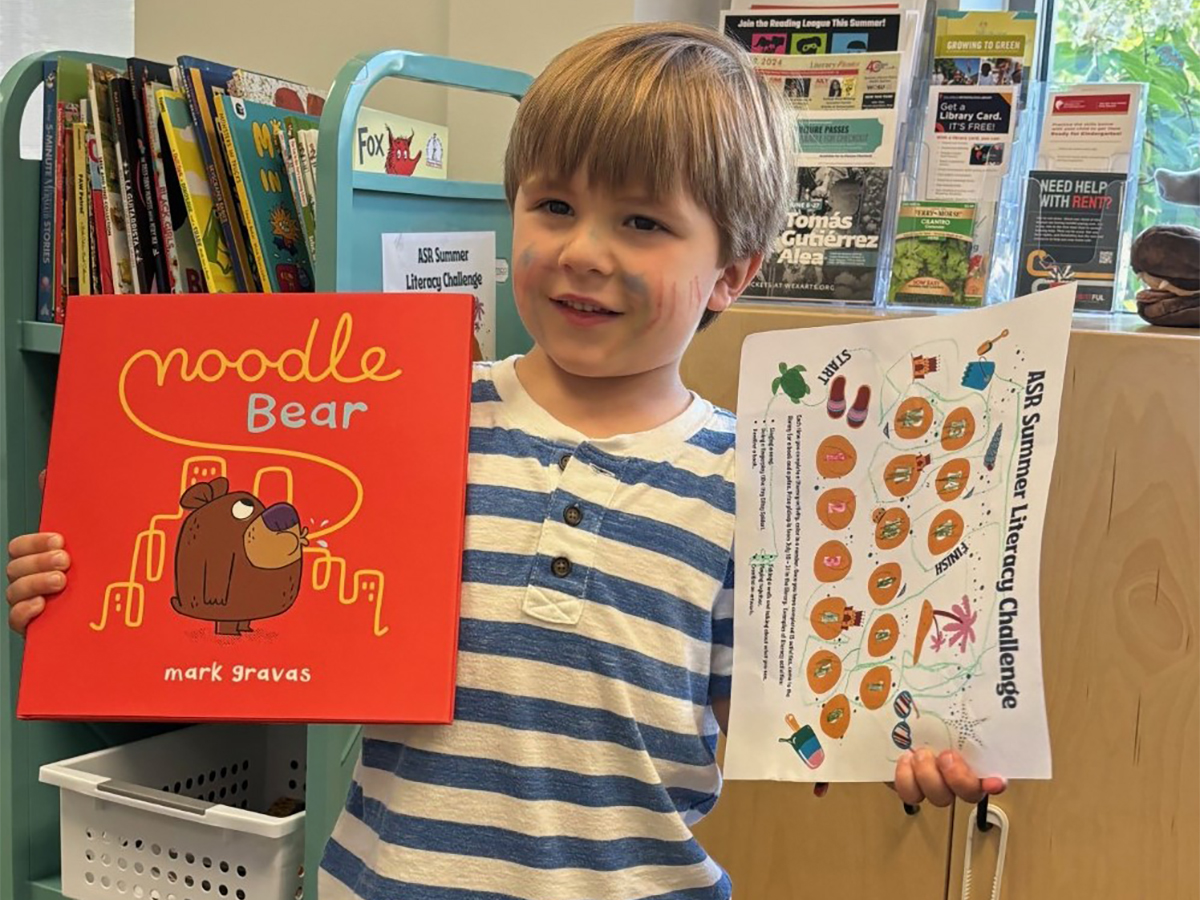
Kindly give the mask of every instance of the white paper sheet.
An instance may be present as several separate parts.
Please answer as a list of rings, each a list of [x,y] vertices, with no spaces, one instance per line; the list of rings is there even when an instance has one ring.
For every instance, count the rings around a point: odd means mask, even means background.
[[[494,232],[446,232],[442,233],[395,233],[382,235],[382,288],[384,292],[470,293],[476,298],[475,334],[484,360],[495,359],[496,302],[495,293],[498,273]]]
[[[1057,441],[1058,418],[1075,289],[1067,285],[979,310],[750,335],[743,346],[739,392],[735,641],[732,714],[724,766],[728,779],[827,781],[888,781],[904,748],[959,749],[979,773],[1014,778],[1049,778],[1051,765],[1042,683],[1038,596],[1042,526]]]

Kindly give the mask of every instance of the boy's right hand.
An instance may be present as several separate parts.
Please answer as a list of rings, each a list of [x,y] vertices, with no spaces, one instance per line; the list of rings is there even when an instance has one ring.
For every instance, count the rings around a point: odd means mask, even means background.
[[[15,537],[8,546],[10,561],[6,569],[9,583],[5,596],[10,607],[8,619],[10,627],[19,634],[24,634],[30,621],[42,612],[47,597],[61,592],[66,583],[65,573],[71,562],[65,550],[62,536],[54,533],[37,533]],[[44,488],[45,471],[39,475],[39,485]]]

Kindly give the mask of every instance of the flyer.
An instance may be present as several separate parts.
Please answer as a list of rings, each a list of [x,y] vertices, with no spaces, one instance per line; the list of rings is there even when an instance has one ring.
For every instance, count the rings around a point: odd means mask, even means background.
[[[1017,290],[1022,293],[1036,292],[1068,281],[1077,285],[1076,309],[1083,311],[1110,312],[1113,308],[1117,261],[1120,256],[1127,176],[1119,173],[1032,171],[1028,180],[1024,222],[1018,259]]]
[[[957,749],[977,772],[1011,778],[1049,778],[1051,766],[1041,665],[1039,602],[1041,536],[1055,454],[1075,287],[1063,286],[998,305],[945,315],[764,332],[747,337],[742,349],[739,386],[733,692],[724,770],[728,779],[889,782],[900,754],[913,748]]]
[[[1028,82],[1036,47],[1037,15],[1033,12],[946,10],[937,13],[933,69],[933,85],[975,86],[1018,85],[1023,89]]]
[[[721,15],[722,31],[745,47],[753,54],[834,54],[897,51],[900,47],[902,13],[889,9],[875,11],[830,9],[826,10],[765,10],[752,14],[724,11]]]
[[[1129,173],[1136,171],[1135,154],[1141,142],[1140,135],[1144,88],[1142,84],[1086,84],[1049,92],[1036,168],[1042,169]]]
[[[495,287],[497,274],[494,232],[446,232],[442,233],[390,233],[382,235],[382,290],[386,292],[471,293],[475,299],[475,358],[491,360],[495,358],[496,322]]]
[[[792,109],[803,112],[894,109],[896,105],[901,53],[858,53],[829,55],[790,55],[752,54],[752,63],[757,71],[776,85]]]

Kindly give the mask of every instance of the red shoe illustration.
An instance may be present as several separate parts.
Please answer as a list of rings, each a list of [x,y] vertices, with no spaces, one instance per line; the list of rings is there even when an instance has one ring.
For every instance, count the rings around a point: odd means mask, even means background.
[[[839,418],[845,413],[846,407],[844,388],[845,388],[845,380],[844,376],[839,376],[833,380],[831,385],[829,397],[827,404],[827,410],[830,416],[835,419]]]
[[[867,412],[870,396],[870,389],[868,385],[864,385],[859,388],[854,403],[847,416],[847,421],[850,427],[855,428],[861,427],[867,417]]]

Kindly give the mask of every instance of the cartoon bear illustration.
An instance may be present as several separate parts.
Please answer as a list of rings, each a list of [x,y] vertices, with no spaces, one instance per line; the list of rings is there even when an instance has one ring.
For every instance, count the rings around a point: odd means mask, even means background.
[[[190,486],[180,499],[181,507],[191,510],[181,528],[175,551],[175,593],[170,604],[181,615],[214,622],[216,635],[236,635],[251,631],[250,622],[283,614],[292,606],[299,593],[303,571],[303,547],[308,546],[307,529],[301,525],[298,513],[291,504],[281,502],[268,507],[249,492],[228,492],[228,479],[219,477],[209,482],[199,482]]]

